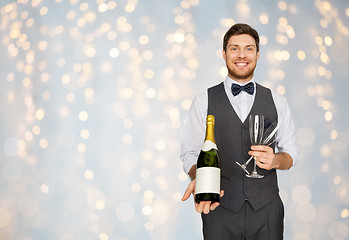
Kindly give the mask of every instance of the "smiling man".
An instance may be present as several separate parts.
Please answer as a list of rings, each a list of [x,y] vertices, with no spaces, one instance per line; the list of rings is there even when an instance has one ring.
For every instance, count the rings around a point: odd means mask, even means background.
[[[298,157],[296,148],[294,124],[286,100],[281,96],[264,87],[256,82],[254,73],[260,53],[259,48],[259,36],[256,30],[245,24],[240,23],[232,26],[225,35],[223,41],[223,56],[229,74],[223,82],[195,96],[183,130],[181,157],[184,169],[192,179],[181,200],[186,201],[195,190],[196,163],[205,135],[206,120],[207,115],[215,115],[215,137],[221,160],[221,198],[220,203],[203,202],[195,203],[196,211],[202,214],[204,240],[241,240],[283,240],[284,218],[284,207],[279,195],[276,170],[290,169],[296,162]],[[266,127],[276,120],[279,128],[275,136],[275,143],[269,146],[256,145],[252,147],[249,138],[248,118],[249,114],[257,114],[264,115]],[[251,156],[256,158],[257,171],[265,176],[259,179],[248,178],[236,162],[243,163]],[[252,171],[250,165],[247,171]]]

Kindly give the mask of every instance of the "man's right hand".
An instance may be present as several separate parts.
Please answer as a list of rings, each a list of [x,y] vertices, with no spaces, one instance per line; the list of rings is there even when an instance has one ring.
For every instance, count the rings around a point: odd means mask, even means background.
[[[195,203],[195,207],[197,212],[200,213],[208,214],[211,210],[212,211],[218,207],[220,203],[219,202],[215,202],[213,203],[210,201],[201,201],[199,204],[194,201]],[[181,200],[184,201],[186,201],[190,196],[192,194],[194,199],[195,187],[195,179],[191,181],[186,190]],[[221,189],[220,196],[221,198],[224,194],[224,191],[222,190]]]

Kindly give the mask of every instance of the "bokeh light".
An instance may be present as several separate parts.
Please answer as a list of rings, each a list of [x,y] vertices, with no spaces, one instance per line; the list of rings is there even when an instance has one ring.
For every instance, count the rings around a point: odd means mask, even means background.
[[[349,163],[348,159],[349,137],[348,67],[349,57],[349,8],[347,2],[342,0],[278,1],[273,4],[261,1],[223,1],[175,0],[171,1],[107,0],[86,1],[76,0],[16,0],[5,0],[0,2],[1,20],[0,27],[1,77],[0,192],[0,233],[2,239],[32,240],[36,239],[69,240],[81,239],[120,240],[143,239],[201,239],[201,217],[195,211],[191,200],[184,203],[180,200],[189,182],[179,159],[181,130],[194,95],[223,80],[228,73],[222,55],[222,37],[231,25],[238,22],[247,22],[260,32],[260,56],[256,71],[256,80],[287,98],[296,124],[300,161],[292,170],[279,172],[280,194],[285,205],[285,239],[345,240],[349,238]]]

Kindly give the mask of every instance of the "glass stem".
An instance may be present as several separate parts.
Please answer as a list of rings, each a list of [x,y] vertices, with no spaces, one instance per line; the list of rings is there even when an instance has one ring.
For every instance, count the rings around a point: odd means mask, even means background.
[[[251,156],[245,163],[246,164],[244,164],[246,168],[247,166],[253,157]]]
[[[256,168],[256,158],[254,156],[254,168],[253,173],[257,173]]]

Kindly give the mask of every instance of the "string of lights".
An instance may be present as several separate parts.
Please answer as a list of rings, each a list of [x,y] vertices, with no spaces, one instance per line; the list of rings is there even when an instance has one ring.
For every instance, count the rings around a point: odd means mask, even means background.
[[[296,124],[300,163],[289,171],[279,171],[280,193],[285,206],[285,239],[297,240],[324,239],[349,239],[349,169],[348,158],[349,136],[349,104],[347,99],[349,50],[349,5],[343,0],[281,1],[252,1],[244,0],[215,2],[194,0],[150,1],[126,0],[5,0],[0,3],[1,18],[0,29],[1,129],[0,144],[0,238],[24,240],[45,239],[70,240],[81,239],[120,240],[143,239],[201,239],[201,219],[194,209],[193,202],[180,200],[189,180],[179,160],[181,129],[195,94],[222,81],[228,75],[222,55],[222,37],[231,25],[238,22],[245,22],[257,29],[260,35],[260,56],[256,70],[257,81],[287,98]]]

